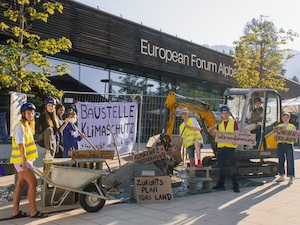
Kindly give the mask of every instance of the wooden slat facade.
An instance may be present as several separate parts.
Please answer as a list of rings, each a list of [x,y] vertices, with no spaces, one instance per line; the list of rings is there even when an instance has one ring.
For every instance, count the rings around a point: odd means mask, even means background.
[[[98,62],[125,69],[138,71],[142,74],[150,76],[153,74],[173,80],[196,82],[204,81],[213,88],[223,91],[228,87],[233,87],[237,85],[235,81],[230,77],[217,73],[178,63],[172,62],[167,63],[162,59],[141,54],[141,39],[148,40],[150,44],[188,55],[194,54],[200,58],[217,64],[224,63],[228,66],[234,67],[231,56],[212,50],[196,44],[170,35],[162,32],[122,18],[115,16],[94,8],[69,0],[56,0],[64,5],[64,9],[62,14],[58,13],[50,17],[48,23],[38,22],[34,22],[32,31],[44,38],[65,36],[72,41],[73,46],[70,52],[60,54],[60,57],[68,58],[73,57],[91,61]],[[300,95],[300,88],[296,88],[297,90],[294,94]],[[0,40],[3,40],[3,34],[0,33]],[[5,19],[0,15],[1,21]]]

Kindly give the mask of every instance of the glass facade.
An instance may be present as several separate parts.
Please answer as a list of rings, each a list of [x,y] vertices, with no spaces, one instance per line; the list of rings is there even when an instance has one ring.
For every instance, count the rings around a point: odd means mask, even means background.
[[[202,100],[221,99],[223,94],[218,90],[211,89],[205,82],[201,83],[193,80],[181,81],[165,77],[161,77],[150,74],[146,74],[140,73],[143,71],[136,71],[136,73],[125,73],[121,67],[117,70],[109,69],[109,65],[105,68],[92,65],[59,59],[51,57],[49,60],[55,65],[67,63],[69,71],[71,71],[70,76],[94,90],[95,92],[103,94],[108,93],[128,94],[141,93],[148,95],[159,95],[166,96],[170,91],[174,91],[178,94],[194,98],[204,99]],[[144,74],[142,76],[135,74]],[[156,80],[152,78],[156,76]]]
[[[150,137],[163,131],[164,127],[164,110],[165,98],[171,90],[180,95],[201,100],[209,104],[213,109],[218,110],[219,106],[222,102],[222,94],[219,90],[211,88],[205,81],[198,81],[193,79],[183,80],[179,80],[168,77],[163,77],[153,74],[147,74],[142,71],[134,71],[130,70],[130,73],[126,71],[126,68],[121,68],[104,64],[96,66],[96,62],[89,61],[85,63],[81,62],[65,61],[58,59],[50,58],[54,65],[55,64],[68,63],[71,72],[70,76],[92,89],[106,98],[106,99],[115,100],[113,95],[109,95],[109,93],[115,94],[119,100],[121,99],[131,101],[129,96],[127,100],[122,94],[139,94],[143,93],[143,106],[141,118],[141,142],[146,142]],[[179,134],[178,126],[182,121],[181,117],[177,114],[174,130],[174,134]],[[199,115],[191,115],[193,116],[199,119]],[[200,119],[201,126],[205,126]],[[81,91],[75,87],[75,91]]]

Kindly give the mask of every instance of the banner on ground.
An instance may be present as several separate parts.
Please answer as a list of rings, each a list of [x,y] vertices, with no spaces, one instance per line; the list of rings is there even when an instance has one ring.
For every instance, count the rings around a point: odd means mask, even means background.
[[[143,151],[139,153],[135,153],[133,156],[133,162],[137,163],[148,164],[155,162],[159,160],[165,159],[166,158],[166,154],[165,149],[163,145],[159,145],[161,146],[153,147],[150,149],[145,150],[147,151]]]
[[[168,176],[159,176],[157,177],[135,177],[135,195],[137,203],[149,203],[168,202],[173,201],[173,197],[171,183],[171,178]]]
[[[99,150],[114,150],[118,149],[119,154],[129,153],[134,151],[134,145],[136,140],[137,124],[137,112],[138,110],[136,102],[113,102],[99,103],[77,102],[76,105],[78,116],[78,129],[83,132],[92,144]],[[83,138],[79,143],[79,149],[93,149],[93,147]],[[112,131],[110,127],[109,121],[111,122]],[[116,142],[116,148],[114,142]]]

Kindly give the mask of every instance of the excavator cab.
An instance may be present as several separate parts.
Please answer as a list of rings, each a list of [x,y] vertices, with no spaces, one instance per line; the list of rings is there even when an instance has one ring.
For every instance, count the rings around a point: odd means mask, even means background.
[[[238,123],[239,129],[240,132],[244,132],[246,127],[250,124],[249,119],[251,115],[251,111],[255,108],[254,105],[254,100],[258,98],[261,99],[261,104],[263,111],[261,118],[261,122],[257,123],[256,129],[255,129],[250,132],[256,134],[256,138],[257,144],[249,149],[243,145],[239,145],[237,148],[237,159],[243,160],[258,159],[271,158],[275,158],[278,156],[276,154],[277,144],[274,139],[273,127],[278,125],[280,123],[281,107],[281,98],[277,91],[270,89],[258,89],[254,88],[250,89],[228,88],[224,93],[225,103],[230,107],[232,116]]]
[[[257,124],[256,129],[252,130],[251,132],[256,134],[256,145],[249,149],[244,145],[239,145],[236,150],[237,165],[239,177],[260,176],[273,176],[277,174],[277,163],[273,161],[267,161],[266,158],[277,158],[277,144],[274,139],[273,127],[278,125],[280,123],[281,107],[281,99],[277,91],[270,89],[248,89],[230,88],[225,90],[223,103],[229,106],[232,116],[238,123],[239,131],[244,132],[246,127],[252,122],[249,120],[251,112],[254,108],[254,103],[255,99],[259,98],[261,102],[262,110],[260,122]],[[214,141],[216,132],[214,131],[208,133],[206,127],[211,127],[217,123],[215,116],[211,107],[204,102],[178,95],[173,92],[170,92],[165,103],[165,131],[171,138],[175,128],[176,108],[188,108],[189,112],[197,113],[204,122],[204,126],[202,126],[211,138],[211,145],[213,150],[214,156],[207,156],[203,158],[202,163],[205,166],[212,166],[216,165],[216,157],[217,153],[216,144]]]

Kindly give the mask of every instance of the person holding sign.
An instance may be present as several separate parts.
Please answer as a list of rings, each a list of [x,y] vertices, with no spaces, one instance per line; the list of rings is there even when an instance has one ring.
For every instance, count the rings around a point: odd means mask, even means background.
[[[78,128],[75,124],[77,121],[77,115],[75,111],[71,111],[68,116],[69,120],[69,122],[65,129],[63,131],[63,140],[64,150],[63,157],[66,158],[70,158],[72,155],[72,150],[78,150],[78,143],[84,136],[84,134],[79,132]]]
[[[198,161],[197,165],[199,168],[203,167],[201,162],[200,153],[201,144],[203,143],[203,139],[201,134],[200,131],[201,129],[199,124],[196,119],[191,117],[190,119],[188,116],[188,110],[187,108],[183,108],[180,113],[181,116],[184,121],[181,123],[180,128],[180,135],[182,136],[183,140],[183,144],[186,149],[188,155],[190,160],[190,167],[194,167],[195,165],[195,150],[197,157]]]
[[[217,150],[218,152],[217,159],[219,167],[219,179],[216,186],[213,187],[213,189],[224,189],[225,177],[225,164],[227,160],[230,167],[230,176],[232,181],[233,187],[233,191],[237,193],[240,192],[239,187],[237,176],[236,158],[235,153],[235,149],[238,145],[235,143],[222,143],[218,142],[217,145]],[[214,126],[213,128],[215,128],[220,132],[228,132],[233,133],[238,130],[238,125],[236,121],[232,118],[230,116],[230,111],[229,106],[225,105],[220,107],[222,121],[215,125]]]
[[[34,116],[36,108],[33,103],[28,102],[21,105],[21,119],[15,126],[13,130],[12,139],[12,151],[10,161],[14,166],[17,172],[18,176],[15,187],[13,195],[13,205],[12,218],[16,218],[27,217],[27,214],[19,210],[19,206],[23,187],[27,182],[28,186],[28,191],[27,195],[29,203],[30,214],[29,216],[33,218],[42,218],[47,217],[47,215],[37,210],[36,203],[36,194],[37,180],[35,175],[32,170],[28,169],[33,167],[33,161],[38,157],[38,153],[36,145],[35,146],[33,135],[35,131],[34,126]]]
[[[294,164],[294,153],[293,142],[289,142],[277,141],[278,143],[277,153],[279,162],[278,163],[279,176],[280,177],[275,180],[277,182],[281,182],[285,180],[284,176],[285,174],[285,170],[284,166],[285,162],[285,158],[287,161],[287,176],[289,177],[289,181],[288,184],[292,184],[293,183],[293,179],[295,175]],[[287,112],[283,112],[281,116],[283,123],[279,124],[278,127],[285,127],[287,131],[288,130],[296,130],[295,126],[293,124],[289,123],[290,118],[290,114]],[[299,130],[297,133],[298,133],[299,136]]]

